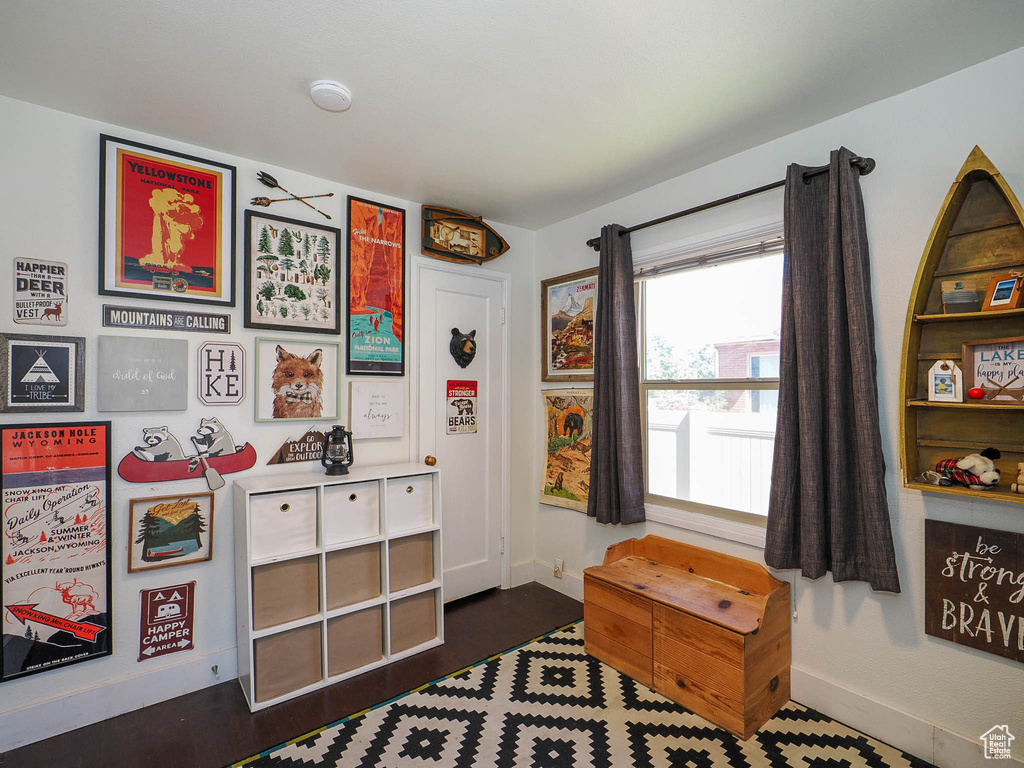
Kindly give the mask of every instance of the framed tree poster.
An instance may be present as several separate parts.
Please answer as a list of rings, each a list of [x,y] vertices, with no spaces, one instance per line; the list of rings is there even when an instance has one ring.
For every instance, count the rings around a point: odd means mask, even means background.
[[[7,425],[0,427],[0,503],[2,507],[2,538],[0,542],[0,600],[3,635],[0,682],[111,654],[112,631],[110,581],[110,421]]]
[[[340,229],[246,210],[244,227],[245,247],[244,253],[245,327],[309,333],[341,334],[339,254]]]
[[[232,166],[101,134],[100,151],[99,294],[106,295],[235,306],[234,291],[235,197],[236,169]]]
[[[347,374],[404,375],[406,326],[405,309],[405,210],[348,196],[347,331],[348,335]]]

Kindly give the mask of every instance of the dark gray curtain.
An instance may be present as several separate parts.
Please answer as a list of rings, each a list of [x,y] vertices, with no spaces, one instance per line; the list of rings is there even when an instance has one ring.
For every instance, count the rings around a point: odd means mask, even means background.
[[[601,523],[627,524],[645,521],[637,339],[632,256],[629,236],[620,225],[605,225],[601,231],[598,289],[595,323],[595,369],[590,483],[587,514]]]
[[[785,188],[785,242],[778,415],[764,561],[775,569],[800,569],[805,577],[818,578],[831,569],[834,581],[863,580],[877,590],[900,592],[884,482],[885,473],[878,416],[875,349],[866,228],[858,171],[849,164],[854,154],[845,148],[831,152],[829,172],[804,179],[805,167],[790,165]]]

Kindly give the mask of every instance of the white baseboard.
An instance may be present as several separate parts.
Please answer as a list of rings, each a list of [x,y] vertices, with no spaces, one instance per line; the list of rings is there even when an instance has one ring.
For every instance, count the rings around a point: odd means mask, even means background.
[[[535,561],[535,580],[543,585],[580,601],[583,601],[583,577],[563,571],[563,578],[556,578],[553,574],[553,564]]]
[[[801,669],[792,667],[792,699],[879,740],[929,762],[940,768],[989,768],[994,762],[984,757],[979,737],[960,734],[846,688]],[[1024,766],[1024,762],[1017,759],[998,762],[1007,767]]]
[[[535,561],[531,560],[511,565],[511,586],[515,587],[534,582],[535,580]]]
[[[124,714],[149,705],[202,689],[218,682],[210,670],[215,664],[218,668],[220,682],[237,678],[237,654],[233,648],[206,656],[192,657],[186,661],[150,672],[145,672],[30,706],[0,715],[0,754],[43,739]]]

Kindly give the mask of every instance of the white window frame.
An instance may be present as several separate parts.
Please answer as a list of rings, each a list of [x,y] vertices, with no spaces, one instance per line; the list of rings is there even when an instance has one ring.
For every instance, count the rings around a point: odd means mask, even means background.
[[[646,280],[660,272],[664,274],[671,270],[671,266],[683,261],[695,260],[703,255],[711,255],[761,243],[768,246],[782,239],[782,221],[771,222],[744,230],[735,230],[720,237],[689,240],[634,253],[634,259],[640,382],[641,413],[644,459],[646,520],[761,548],[765,545],[766,517],[759,515],[652,494],[647,491],[647,393],[652,390],[685,389],[778,389],[778,379],[708,379],[671,381],[646,379],[645,320],[644,306]]]

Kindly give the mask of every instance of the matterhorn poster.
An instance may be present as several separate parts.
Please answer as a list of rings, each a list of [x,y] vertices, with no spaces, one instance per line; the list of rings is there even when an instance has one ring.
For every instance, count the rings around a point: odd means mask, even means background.
[[[3,644],[1,681],[112,653],[109,580],[109,447],[110,421],[6,426],[0,429],[0,497],[2,501],[3,530],[0,551],[0,604],[2,612]]]
[[[542,381],[582,381],[593,380],[594,356],[594,322],[597,293],[597,269],[592,269],[544,281],[542,298],[544,311],[545,335],[545,355]]]

